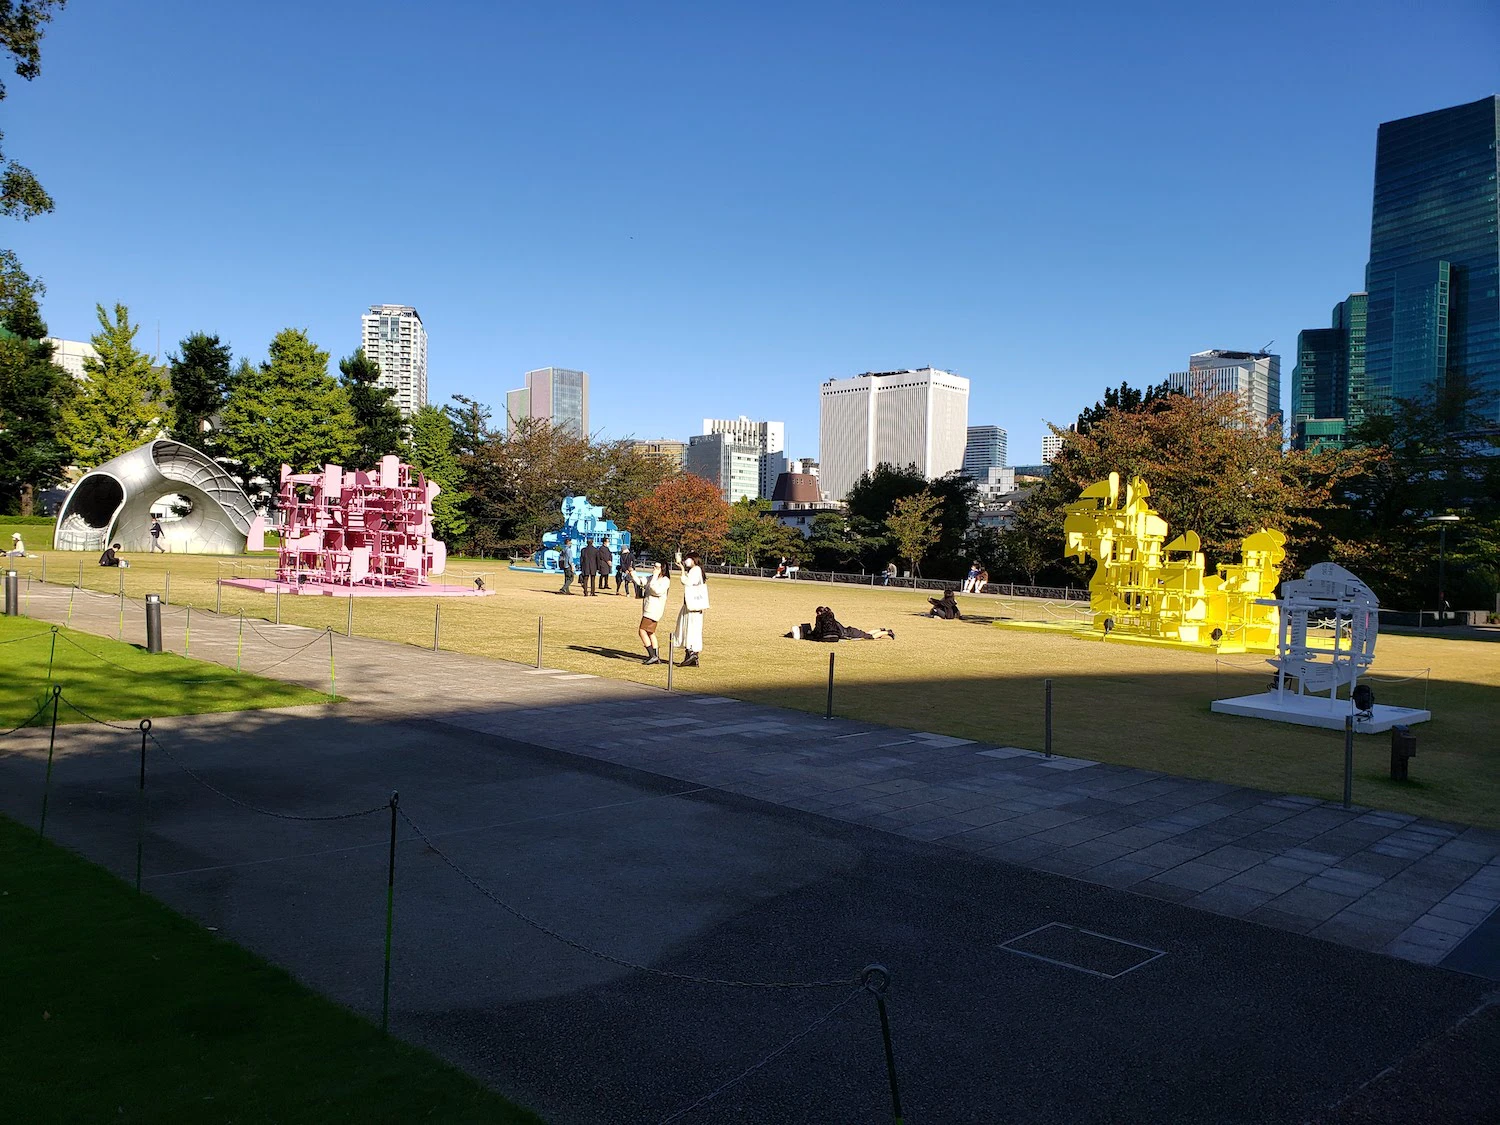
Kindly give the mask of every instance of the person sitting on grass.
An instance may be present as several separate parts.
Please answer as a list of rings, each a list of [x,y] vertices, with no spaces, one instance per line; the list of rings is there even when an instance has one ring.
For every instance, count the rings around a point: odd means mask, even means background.
[[[23,541],[19,532],[12,534],[12,549],[7,553],[9,557],[26,557],[26,553]]]
[[[941,599],[928,598],[931,608],[926,616],[946,620],[962,620],[958,605],[952,590],[945,590]]]
[[[118,554],[121,549],[121,544],[117,542],[109,546],[101,555],[98,565],[102,567],[110,567],[127,568],[129,564],[126,560],[121,559]]]
[[[895,639],[894,630],[878,628],[871,632],[840,624],[830,607],[822,606],[815,609],[815,621],[811,624],[803,623],[784,635],[790,638],[832,643],[844,640]]]

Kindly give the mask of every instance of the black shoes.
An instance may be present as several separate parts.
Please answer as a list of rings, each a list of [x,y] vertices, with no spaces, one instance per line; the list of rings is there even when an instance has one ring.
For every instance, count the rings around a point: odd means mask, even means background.
[[[681,667],[695,667],[699,666],[699,654],[689,650],[679,665]]]
[[[649,651],[647,658],[643,660],[643,665],[654,665],[662,663],[657,651],[654,648]]]

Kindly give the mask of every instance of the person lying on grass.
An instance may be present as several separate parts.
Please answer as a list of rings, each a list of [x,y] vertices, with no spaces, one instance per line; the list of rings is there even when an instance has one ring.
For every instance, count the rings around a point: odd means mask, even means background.
[[[812,624],[802,623],[783,636],[793,638],[824,642],[837,642],[842,640],[873,639],[895,639],[895,634],[891,629],[879,628],[870,633],[855,627],[842,625],[835,616],[830,607],[816,607],[815,620]]]

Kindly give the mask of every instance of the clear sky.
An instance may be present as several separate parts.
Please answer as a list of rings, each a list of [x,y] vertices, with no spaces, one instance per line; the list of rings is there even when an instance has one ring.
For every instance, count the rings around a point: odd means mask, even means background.
[[[555,364],[591,372],[591,423],[609,436],[688,437],[707,415],[784,419],[791,456],[816,454],[819,383],[832,377],[932,363],[971,379],[970,422],[1005,426],[1014,463],[1038,460],[1043,417],[1066,423],[1109,384],[1156,382],[1202,348],[1254,349],[1273,341],[1289,386],[1298,329],[1325,325],[1333,303],[1364,285],[1376,125],[1500,91],[1500,7],[1493,0],[1015,4],[999,3],[545,3],[348,1],[71,3],[49,28],[38,80],[9,79],[0,114],[7,154],[32,167],[56,198],[57,212],[26,225],[3,219],[9,243],[50,288],[43,309],[55,336],[87,339],[96,303],[126,302],[148,352],[203,329],[258,361],[276,330],[298,325],[337,359],[358,346],[359,315],[373,302],[414,304],[430,333],[430,397],[464,393],[498,406],[526,369]]]

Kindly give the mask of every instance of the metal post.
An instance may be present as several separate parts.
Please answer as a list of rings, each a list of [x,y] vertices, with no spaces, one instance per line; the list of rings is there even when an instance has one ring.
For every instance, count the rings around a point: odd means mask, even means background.
[[[141,890],[143,849],[146,820],[146,757],[147,743],[152,723],[150,718],[140,720],[141,741],[139,775],[139,801],[138,836],[135,885],[139,894]]]
[[[241,671],[242,663],[243,643],[244,621],[244,612],[242,607],[239,614],[239,623],[237,649],[236,668],[237,673]]]
[[[215,611],[216,615],[222,613],[222,586],[216,575],[216,600]]]
[[[1354,736],[1354,718],[1352,713],[1345,716],[1344,744],[1344,775],[1343,806],[1346,810],[1351,807],[1352,793],[1353,758]]]
[[[162,652],[161,628],[161,604],[159,596],[154,594],[148,594],[145,599],[146,647],[147,653],[158,654]]]
[[[440,602],[435,599],[434,606],[434,628],[433,651],[438,651],[440,646]]]
[[[186,606],[185,617],[184,655],[187,656],[190,652],[190,633],[191,605]]]
[[[387,906],[384,957],[384,973],[381,1033],[388,1034],[391,951],[392,942],[394,881],[399,793],[393,791],[389,801],[390,813],[390,827],[388,873]]]
[[[50,792],[50,782],[53,765],[59,698],[62,690],[61,685],[53,685],[52,692],[52,708],[51,731],[49,738],[49,747],[44,784],[44,789],[39,827],[39,838],[45,838],[45,828]]]
[[[352,637],[353,613],[354,597],[351,586],[351,591],[347,600],[346,637]]]
[[[1446,625],[1445,572],[1445,549],[1446,523],[1439,523],[1440,530],[1439,580],[1438,585],[1439,600],[1438,609],[1438,623],[1440,627]]]
[[[4,576],[4,615],[9,616],[20,616],[19,595],[19,584],[18,573],[14,570],[7,570]]]
[[[1044,749],[1047,757],[1052,757],[1052,680],[1049,678],[1044,681],[1045,685],[1045,722]]]
[[[47,557],[43,554],[41,561],[41,571],[40,582],[45,585],[47,580],[46,576]]]
[[[51,682],[56,646],[56,642],[59,629],[55,625],[51,627],[51,645],[49,653],[48,682]]]
[[[673,635],[669,631],[667,639],[667,689],[670,693],[673,689],[673,671],[674,667],[673,654]]]
[[[170,570],[165,572],[164,586],[164,604],[170,605]]]
[[[118,568],[118,591],[121,598],[123,599],[124,595],[124,588],[125,584],[123,571],[124,567]]]
[[[65,624],[70,625],[74,604],[74,598],[77,592],[77,588],[70,589],[68,608],[67,614],[65,620]]]
[[[332,626],[328,626],[327,630],[329,642],[330,656],[330,688],[329,697],[331,703],[336,697],[336,683],[335,668],[334,645],[334,631]]]
[[[536,669],[540,670],[543,666],[543,647],[544,625],[543,616],[539,614],[538,621],[537,644]]]
[[[879,1016],[891,1099],[894,1125],[904,1125],[904,1116],[899,1091],[890,1026],[884,996],[889,986],[890,974],[883,965],[873,964],[866,967],[861,973],[861,985],[875,997]]]
[[[123,618],[125,602],[125,597],[123,591],[119,594],[119,608],[117,630],[117,640],[123,641]]]
[[[79,565],[77,586],[81,588],[83,573],[83,560],[80,558]]]
[[[275,624],[280,625],[280,600],[281,594],[279,580],[275,592]]]
[[[833,701],[835,666],[835,653],[830,650],[829,657],[827,694],[825,718],[831,720],[833,716]]]

